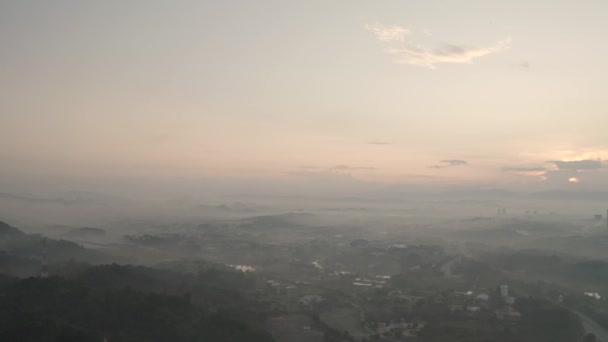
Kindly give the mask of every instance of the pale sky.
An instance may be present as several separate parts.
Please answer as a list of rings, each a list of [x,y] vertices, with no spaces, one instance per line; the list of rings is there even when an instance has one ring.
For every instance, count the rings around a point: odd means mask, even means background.
[[[174,1],[56,1],[0,0],[0,186],[18,179],[63,177],[68,179],[256,177],[268,181],[324,176],[393,184],[412,183],[480,184],[517,189],[524,187],[608,189],[608,177],[603,160],[608,159],[608,97],[606,91],[608,68],[608,3],[604,0],[418,1]]]

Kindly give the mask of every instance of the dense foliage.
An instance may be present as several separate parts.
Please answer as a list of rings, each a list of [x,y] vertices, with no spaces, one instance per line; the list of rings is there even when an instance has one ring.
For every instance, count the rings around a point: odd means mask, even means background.
[[[102,341],[104,337],[112,341],[273,341],[268,334],[221,311],[211,313],[203,308],[192,303],[190,296],[144,292],[131,287],[107,286],[103,279],[108,279],[107,273],[115,273],[109,277],[113,279],[118,268],[107,267],[87,272],[85,276],[74,279],[55,277],[47,279],[32,278],[10,281],[0,288],[0,341]],[[95,274],[103,283],[95,287],[89,285],[91,278]],[[122,269],[123,273],[129,274],[130,269]]]

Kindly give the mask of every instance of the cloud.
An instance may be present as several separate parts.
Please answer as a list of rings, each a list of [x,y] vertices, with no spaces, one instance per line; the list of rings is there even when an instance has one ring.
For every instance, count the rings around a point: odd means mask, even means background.
[[[301,166],[298,168],[307,172],[321,172],[338,173],[342,173],[350,171],[367,171],[378,170],[374,167],[356,166],[352,166],[341,164],[326,168],[324,167],[306,166]]]
[[[392,145],[392,143],[387,141],[371,141],[369,142],[368,143],[368,144],[373,145]]]
[[[442,160],[438,162],[443,164],[429,166],[429,168],[433,168],[438,169],[442,168],[455,167],[464,165],[468,165],[468,162],[465,160],[452,159],[450,160]]]
[[[542,167],[506,167],[502,169],[503,171],[512,172],[543,172],[547,170],[546,168]]]
[[[41,198],[25,196],[7,193],[0,193],[0,198],[31,203],[57,203],[65,205],[69,205],[77,203],[77,202],[70,200],[62,198]]]
[[[399,64],[407,64],[427,67],[433,69],[437,69],[436,64],[445,63],[458,63],[471,64],[474,59],[500,51],[508,49],[512,39],[508,38],[490,47],[470,47],[455,45],[448,45],[435,49],[431,49],[412,44],[407,44],[404,47],[387,49],[386,52],[396,56],[395,62]]]
[[[571,170],[580,171],[595,170],[600,169],[604,166],[600,160],[596,160],[586,159],[588,160],[568,161],[549,161],[549,163],[554,163],[556,167],[560,170]]]
[[[450,165],[448,166],[454,166],[465,165],[469,163],[465,160],[442,160],[441,163],[446,163]]]
[[[404,41],[406,36],[410,34],[410,30],[406,28],[395,25],[387,26],[380,24],[367,24],[363,26],[367,30],[375,34],[378,40],[385,42],[393,42],[397,41],[401,42]]]
[[[573,169],[561,169],[559,170],[549,170],[545,172],[543,176],[543,180],[547,183],[548,186],[553,187],[561,187],[562,185],[569,184],[569,178],[576,178],[578,174],[577,175],[577,170]]]
[[[402,64],[407,64],[426,67],[433,69],[437,68],[436,64],[445,63],[459,63],[470,64],[474,59],[508,49],[512,39],[509,37],[492,45],[484,47],[473,47],[461,45],[449,44],[445,44],[436,48],[425,47],[417,44],[410,39],[405,39],[410,36],[410,30],[406,28],[395,25],[391,26],[385,26],[378,24],[372,25],[365,25],[364,28],[374,33],[379,40],[386,43],[398,43],[398,46],[394,46],[385,50],[385,52],[395,56],[395,63]]]
[[[501,171],[512,173],[518,176],[533,177],[541,181],[547,181],[547,174],[551,171],[544,167],[504,167]]]
[[[345,165],[337,165],[335,166],[330,168],[329,170],[332,171],[352,171],[371,170],[376,170],[376,168],[372,167],[356,167]]]
[[[411,174],[409,174],[405,176],[412,178],[425,179],[436,179],[445,178],[440,176],[425,175]]]

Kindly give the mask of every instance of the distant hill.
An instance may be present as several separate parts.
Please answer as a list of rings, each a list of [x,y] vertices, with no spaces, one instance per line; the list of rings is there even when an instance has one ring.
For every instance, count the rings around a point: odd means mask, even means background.
[[[604,201],[608,200],[608,192],[596,191],[576,191],[554,190],[547,190],[549,191],[538,192],[530,194],[530,197],[536,199],[563,200],[579,200],[600,201]]]
[[[179,284],[162,291],[152,293],[138,290],[140,281],[156,283],[163,279],[137,276],[154,271],[129,267],[109,266],[85,272],[84,279],[77,277],[69,278],[53,277],[46,279],[35,278],[21,279],[0,279],[0,322],[0,341],[7,341],[111,341],[132,342],[147,341],[171,341],[178,342],[201,341],[230,342],[234,341],[273,342],[272,336],[259,327],[260,325],[248,318],[246,309],[256,308],[251,304],[237,308],[235,312],[209,312],[207,306],[194,303],[189,293],[170,294]],[[110,279],[125,286],[103,286]],[[225,293],[224,298],[233,297],[233,293]],[[174,274],[166,274],[169,278]],[[215,292],[213,297],[219,297]]]
[[[11,226],[5,222],[0,221],[0,274],[5,274],[14,276],[23,277],[35,275],[39,271],[40,259],[42,252],[42,241],[47,238],[43,236],[35,234],[27,234]],[[119,258],[108,255],[98,250],[87,249],[80,245],[71,241],[54,239],[47,239],[46,248],[51,270],[54,265],[74,260],[85,263],[96,264],[114,262],[120,262]]]
[[[6,223],[2,221],[0,221],[0,237],[18,236],[25,235],[25,233],[14,227],[13,227]]]
[[[48,197],[38,197],[19,194],[0,192],[0,199],[36,204],[58,204],[66,206],[75,205],[98,205],[102,206],[113,205],[124,205],[129,201],[120,197],[88,192],[80,191],[78,192],[71,192],[63,193],[58,196]]]
[[[65,234],[72,237],[79,237],[83,238],[90,237],[100,237],[105,235],[106,231],[105,230],[100,228],[86,227],[82,227],[78,228],[74,228],[70,230]]]
[[[289,213],[273,215],[256,216],[244,219],[243,222],[256,225],[271,227],[276,226],[301,225],[311,225],[317,223],[318,217],[311,213],[307,213],[291,212]]]

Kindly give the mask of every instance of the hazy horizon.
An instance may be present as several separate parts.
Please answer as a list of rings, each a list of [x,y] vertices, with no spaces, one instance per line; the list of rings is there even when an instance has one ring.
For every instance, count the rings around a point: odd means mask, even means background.
[[[608,174],[604,166],[608,149],[603,80],[608,65],[604,60],[603,34],[608,24],[601,15],[608,5],[601,1],[575,2],[473,1],[462,3],[439,1],[387,1],[380,4],[361,1],[311,2],[258,1],[254,2],[146,1],[75,2],[1,1],[0,6],[0,66],[1,183],[0,193],[47,196],[68,191],[91,191],[109,194],[143,194],[157,188],[160,195],[172,188],[182,192],[279,192],[358,193],[394,186],[407,186],[417,189],[473,188],[531,192],[557,189],[577,191],[608,191]]]

